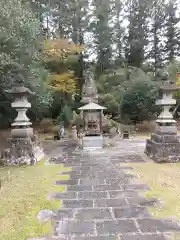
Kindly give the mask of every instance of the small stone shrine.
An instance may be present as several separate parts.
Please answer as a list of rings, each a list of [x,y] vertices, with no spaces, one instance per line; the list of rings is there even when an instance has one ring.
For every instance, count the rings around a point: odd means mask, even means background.
[[[106,108],[99,105],[95,103],[91,102],[90,103],[85,105],[85,106],[80,107],[79,110],[82,111],[84,126],[84,130],[85,136],[96,136],[101,135],[103,131],[102,127],[103,117],[103,110],[106,109]]]
[[[160,163],[167,162],[178,162],[180,159],[180,144],[179,139],[177,135],[177,131],[176,122],[173,118],[172,113],[171,115],[170,108],[177,103],[175,99],[173,99],[173,92],[178,90],[179,88],[175,86],[176,85],[166,80],[162,85],[161,84],[160,91],[163,99],[157,100],[156,105],[158,105],[162,107],[162,111],[157,120],[156,119],[157,127],[155,133],[151,133],[151,139],[148,139],[146,143],[146,147],[145,152],[148,156],[156,162]]]
[[[27,110],[31,107],[31,105],[28,101],[27,99],[28,95],[34,94],[27,88],[23,86],[17,86],[8,91],[7,92],[12,95],[15,99],[13,103],[11,105],[17,112],[18,113],[16,118],[12,124],[11,136],[8,140],[8,141],[10,145],[9,151],[9,155],[6,160],[8,165],[21,165],[25,164],[32,165],[34,164],[43,157],[43,152],[38,141],[37,142],[37,138],[33,133],[33,128],[31,127],[32,123],[30,122],[28,117],[26,115]]]

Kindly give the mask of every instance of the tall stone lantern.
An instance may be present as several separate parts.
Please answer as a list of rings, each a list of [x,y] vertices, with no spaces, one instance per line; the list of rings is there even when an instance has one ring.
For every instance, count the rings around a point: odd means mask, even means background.
[[[33,128],[31,128],[32,123],[30,121],[26,114],[27,111],[30,107],[31,109],[31,103],[29,103],[27,98],[29,95],[33,95],[35,94],[28,89],[28,88],[21,86],[19,87],[14,87],[10,90],[6,91],[14,97],[14,102],[11,103],[12,108],[16,110],[17,112],[17,116],[12,124],[11,123],[12,128],[11,133],[11,137],[15,139],[29,138],[33,137]]]
[[[174,120],[170,110],[171,107],[176,104],[176,100],[174,99],[173,98],[173,93],[179,89],[176,85],[167,80],[161,85],[160,90],[162,97],[160,100],[157,100],[156,105],[158,105],[162,107],[162,111],[156,120],[157,126],[155,133],[151,133],[151,139],[146,140],[146,146],[145,153],[152,159],[156,162],[176,162],[180,160],[180,143],[178,135],[177,137],[177,132],[176,121]]]
[[[32,124],[26,114],[27,110],[32,107],[28,100],[28,96],[30,95],[34,95],[34,93],[32,92],[27,88],[23,86],[23,84],[22,77],[18,76],[18,80],[16,86],[12,87],[12,89],[6,91],[13,96],[14,100],[11,105],[13,109],[17,110],[17,116],[12,124],[11,136],[8,140],[10,146],[9,151],[9,153],[6,160],[9,165],[21,165],[26,164],[31,165],[35,163],[43,157],[43,151],[36,137],[33,132],[33,128],[31,126]]]

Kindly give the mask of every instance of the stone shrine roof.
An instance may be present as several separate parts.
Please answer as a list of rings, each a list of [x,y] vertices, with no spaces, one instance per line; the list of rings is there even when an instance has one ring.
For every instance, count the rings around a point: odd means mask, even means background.
[[[79,110],[105,110],[106,108],[95,103],[91,102],[79,108]]]

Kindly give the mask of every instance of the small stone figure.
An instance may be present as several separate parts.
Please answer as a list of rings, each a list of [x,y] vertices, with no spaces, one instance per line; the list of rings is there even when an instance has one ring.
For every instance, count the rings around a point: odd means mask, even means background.
[[[64,133],[65,129],[64,131],[64,125],[62,125],[60,129],[59,136],[59,138],[60,140],[64,138]]]

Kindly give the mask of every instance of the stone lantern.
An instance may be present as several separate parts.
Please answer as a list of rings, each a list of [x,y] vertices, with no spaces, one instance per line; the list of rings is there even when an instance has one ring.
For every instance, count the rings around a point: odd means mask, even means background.
[[[28,89],[28,88],[22,86],[20,87],[13,87],[11,90],[7,91],[10,94],[14,97],[14,103],[13,101],[11,105],[17,112],[17,116],[14,121],[11,125],[12,126],[11,135],[12,138],[24,138],[33,137],[33,128],[31,128],[32,123],[30,121],[26,114],[27,111],[30,107],[31,109],[31,103],[29,103],[27,98],[29,95],[33,95],[35,94]]]
[[[166,80],[161,86],[160,89],[162,96],[161,100],[157,100],[156,105],[158,105],[162,107],[162,111],[156,121],[157,125],[156,132],[151,134],[151,139],[147,139],[145,153],[156,162],[176,162],[180,160],[180,144],[179,139],[177,135],[177,131],[176,122],[173,118],[172,113],[171,115],[170,108],[177,103],[175,99],[173,99],[173,93],[179,89],[177,86],[170,82]]]
[[[32,165],[38,161],[44,156],[43,151],[36,137],[33,132],[32,124],[26,114],[27,110],[32,107],[28,100],[28,95],[35,95],[29,89],[23,86],[22,76],[15,75],[18,77],[16,86],[11,88],[13,89],[5,91],[13,96],[14,100],[11,105],[13,109],[17,110],[17,116],[12,124],[11,136],[8,140],[10,146],[9,150],[9,154],[6,154],[6,162],[10,165],[21,165],[25,164]],[[3,153],[2,154],[1,158],[4,158]]]

